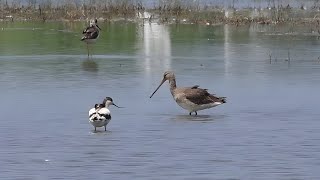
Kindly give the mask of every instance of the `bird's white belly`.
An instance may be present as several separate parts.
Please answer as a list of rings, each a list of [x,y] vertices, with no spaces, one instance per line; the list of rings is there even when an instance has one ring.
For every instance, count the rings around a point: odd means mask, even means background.
[[[109,123],[111,119],[107,119],[105,120],[96,120],[95,121],[93,120],[88,121],[95,127],[100,127],[105,126]]]

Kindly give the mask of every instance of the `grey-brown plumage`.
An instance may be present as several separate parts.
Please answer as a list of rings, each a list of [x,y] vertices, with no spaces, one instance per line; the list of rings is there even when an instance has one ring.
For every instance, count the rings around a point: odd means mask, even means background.
[[[197,111],[210,108],[226,103],[226,97],[219,97],[209,93],[206,89],[199,88],[199,86],[197,85],[190,87],[177,87],[176,85],[176,81],[174,73],[170,71],[168,71],[164,73],[163,78],[160,84],[150,97],[150,99],[166,80],[170,81],[169,82],[170,87],[170,91],[174,99],[177,103],[178,105],[187,110],[188,110],[190,115],[193,111],[197,116]]]

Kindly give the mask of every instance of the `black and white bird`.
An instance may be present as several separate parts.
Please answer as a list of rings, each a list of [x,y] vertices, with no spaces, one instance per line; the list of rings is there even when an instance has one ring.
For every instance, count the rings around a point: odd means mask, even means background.
[[[87,44],[87,48],[88,56],[88,58],[90,53],[89,50],[89,44],[91,44],[95,43],[99,36],[100,30],[101,30],[97,23],[97,19],[92,19],[91,21],[90,19],[90,24],[87,28],[83,30],[83,33],[82,31],[83,37],[82,36],[81,41],[83,41]]]
[[[95,104],[95,107],[90,109],[89,112],[89,121],[94,127],[96,132],[96,127],[105,127],[105,131],[106,131],[106,127],[109,122],[110,122],[111,118],[111,114],[109,109],[107,108],[111,105],[113,105],[119,108],[121,108],[112,102],[114,101],[111,99],[113,98],[107,97],[103,100],[102,104]]]

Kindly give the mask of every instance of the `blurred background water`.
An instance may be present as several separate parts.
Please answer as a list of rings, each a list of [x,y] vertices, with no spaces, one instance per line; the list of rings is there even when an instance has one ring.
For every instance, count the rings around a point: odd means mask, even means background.
[[[318,97],[320,86],[319,40],[317,35],[307,28],[295,28],[293,33],[291,26],[231,26],[171,25],[124,23],[99,23],[102,30],[99,40],[93,47],[93,55],[91,59],[87,58],[85,44],[79,41],[85,23],[59,23],[3,22],[0,37],[0,96],[1,100],[0,143],[1,179],[165,179],[318,179],[320,162],[319,102]],[[188,86],[199,85],[220,96],[227,96],[228,103],[215,108],[198,112],[199,116],[190,116],[173,101],[167,85],[163,86],[151,100],[149,96],[157,86],[166,70],[175,71],[178,86]],[[116,104],[126,108],[120,109],[111,107],[112,119],[105,133],[103,127],[95,134],[87,118],[88,110],[107,96],[111,96]]]

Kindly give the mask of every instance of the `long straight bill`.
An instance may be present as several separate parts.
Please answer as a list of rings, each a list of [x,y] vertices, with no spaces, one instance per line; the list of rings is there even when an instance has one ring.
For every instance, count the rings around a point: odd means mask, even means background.
[[[167,79],[163,79],[160,84],[157,88],[152,94],[150,97],[151,99],[152,97],[161,86],[166,80]]]
[[[102,29],[96,24],[96,27],[100,30]]]
[[[124,107],[120,107],[113,103],[111,104],[114,105],[114,106],[119,108],[123,108]]]

